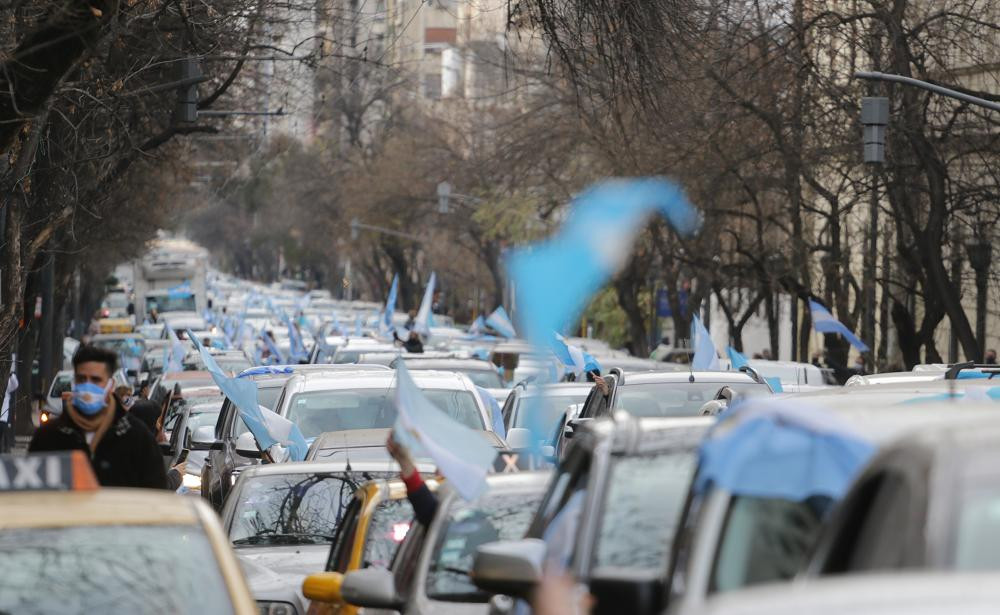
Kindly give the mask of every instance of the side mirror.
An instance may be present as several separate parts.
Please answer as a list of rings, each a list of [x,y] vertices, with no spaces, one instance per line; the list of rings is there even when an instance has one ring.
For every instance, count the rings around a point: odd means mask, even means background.
[[[489,543],[478,547],[474,560],[472,579],[478,587],[489,592],[527,598],[541,577],[546,550],[544,541],[532,537],[520,540]]]
[[[170,456],[172,453],[171,442],[160,442],[158,444],[161,454],[165,456]]]
[[[589,590],[596,600],[592,615],[615,615],[619,613],[630,613],[636,615],[654,615],[662,611],[664,605],[664,580],[661,574],[654,570],[648,571],[610,567],[595,569],[590,576]]]
[[[551,445],[545,445],[540,448],[540,453],[543,458],[547,461],[552,462],[556,461],[556,457],[555,448]]]
[[[531,448],[531,430],[524,428],[511,428],[507,434],[506,440],[509,447],[514,450],[521,450]]]
[[[356,570],[345,575],[340,589],[343,600],[349,604],[366,608],[389,609],[397,610],[403,605],[396,591],[392,571],[379,568],[367,568],[369,569]]]
[[[191,436],[191,450],[221,450],[223,447],[222,442],[215,438],[215,433],[214,426],[209,425],[205,425],[194,430]]]
[[[303,582],[302,589],[303,595],[310,600],[326,603],[338,603],[343,602],[341,591],[341,587],[345,576],[338,572],[322,572],[308,575]]]
[[[259,458],[262,456],[256,440],[251,432],[248,431],[238,436],[235,445],[236,453],[242,457],[251,458]]]
[[[591,418],[575,418],[568,421],[563,433],[564,439],[571,439],[577,429],[589,422],[594,420]]]

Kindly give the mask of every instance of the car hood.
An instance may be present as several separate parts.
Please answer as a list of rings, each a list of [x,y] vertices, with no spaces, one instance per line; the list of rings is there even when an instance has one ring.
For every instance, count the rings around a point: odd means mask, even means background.
[[[241,547],[234,549],[246,572],[248,580],[252,582],[255,575],[262,581],[279,577],[285,578],[296,577],[299,583],[306,576],[324,569],[330,550],[330,545],[289,545],[287,546],[250,547]]]
[[[330,549],[330,545],[298,545],[296,546],[242,547],[234,550],[244,571],[253,598],[258,601],[278,601],[293,603],[300,613],[305,613],[305,599],[301,592],[302,582],[306,576],[324,569]]]

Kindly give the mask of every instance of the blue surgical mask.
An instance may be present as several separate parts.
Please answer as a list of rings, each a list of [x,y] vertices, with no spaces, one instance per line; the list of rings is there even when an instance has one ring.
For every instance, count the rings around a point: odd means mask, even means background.
[[[79,383],[74,383],[72,389],[74,401],[74,406],[83,414],[87,416],[93,416],[100,412],[106,405],[105,398],[110,389],[112,382],[109,381],[108,388],[103,388],[95,384],[89,382]]]

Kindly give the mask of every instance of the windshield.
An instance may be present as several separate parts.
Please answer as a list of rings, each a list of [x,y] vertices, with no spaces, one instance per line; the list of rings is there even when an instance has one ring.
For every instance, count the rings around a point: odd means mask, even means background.
[[[338,350],[334,353],[333,362],[335,364],[350,364],[357,363],[360,356],[364,351],[360,350]]]
[[[146,309],[147,313],[154,309],[159,313],[174,312],[181,311],[192,312],[196,312],[196,304],[194,295],[176,296],[161,295],[146,298]]]
[[[578,394],[564,395],[548,395],[550,394],[526,396],[521,399],[511,427],[533,428],[538,427],[546,428],[542,433],[548,434],[552,432],[568,406],[585,402],[587,398],[588,392],[584,391]],[[528,418],[538,412],[544,421],[540,424]]]
[[[540,491],[536,493],[491,493],[470,503],[455,499],[442,526],[431,556],[426,585],[426,594],[430,599],[484,602],[488,599],[488,595],[478,590],[469,577],[476,548],[480,545],[500,540],[510,540],[522,538],[544,493]]]
[[[52,613],[89,615],[99,613],[157,614],[176,613],[233,613],[233,608],[210,543],[200,527],[190,525],[127,526],[106,525],[57,528],[6,529],[0,533],[0,561],[4,564],[0,578],[0,613]]]
[[[374,566],[380,568],[388,568],[399,545],[407,534],[413,519],[413,509],[408,499],[387,499],[380,502],[373,513],[364,550],[362,567]]]
[[[353,481],[327,475],[305,474],[287,474],[283,475],[258,476],[246,481],[238,493],[229,533],[230,538],[235,546],[260,545],[323,544],[331,542],[343,508],[350,502],[358,485]]]
[[[594,557],[594,567],[607,566],[656,570],[665,568],[673,537],[695,467],[695,452],[681,452],[647,456],[616,457],[611,470]]]
[[[492,389],[504,388],[504,385],[498,372],[492,370],[472,369],[466,370],[454,370],[469,377],[475,385],[483,388]]]
[[[111,293],[107,295],[105,301],[108,307],[113,308],[127,308],[129,302],[127,296],[123,293]]]
[[[735,393],[741,396],[758,396],[771,394],[766,385],[757,383],[685,382],[671,382],[666,383],[632,384],[619,386],[616,397],[615,409],[624,409],[634,416],[641,417],[664,417],[697,416],[705,403],[714,399],[721,388],[726,385]]]
[[[223,358],[219,357],[215,359],[218,365],[224,372],[228,372],[233,374],[237,374],[253,366],[251,362],[244,358]]]
[[[323,432],[364,429],[390,428],[395,424],[397,414],[390,390],[381,389],[340,390],[299,393],[293,396],[286,417],[298,425],[305,438],[314,438]],[[446,390],[426,389],[422,391],[432,403],[452,418],[470,428],[480,430],[484,428],[479,408],[471,392],[460,390]]]

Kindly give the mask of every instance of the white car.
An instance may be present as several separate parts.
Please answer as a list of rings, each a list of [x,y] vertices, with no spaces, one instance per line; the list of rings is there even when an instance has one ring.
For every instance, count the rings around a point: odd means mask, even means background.
[[[325,432],[391,428],[396,421],[397,413],[393,398],[396,377],[395,372],[386,370],[367,370],[363,371],[298,373],[288,380],[276,405],[277,413],[297,424],[306,439],[310,440]],[[468,376],[457,373],[428,370],[410,373],[414,382],[436,406],[457,421],[471,429],[492,432],[492,416]]]

